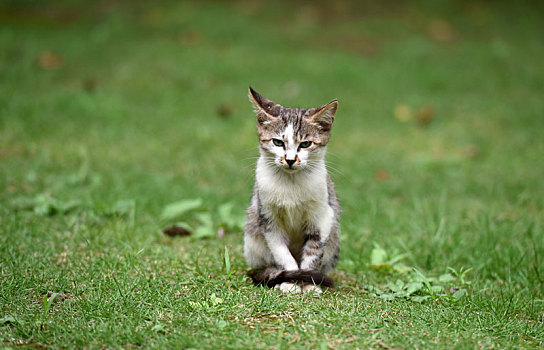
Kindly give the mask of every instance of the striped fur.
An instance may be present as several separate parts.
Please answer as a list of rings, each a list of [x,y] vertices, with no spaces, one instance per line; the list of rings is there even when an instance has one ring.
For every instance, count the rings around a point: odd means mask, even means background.
[[[255,268],[249,271],[248,274],[256,285],[265,285],[269,287],[273,287],[278,284],[286,282],[294,283],[311,284],[327,287],[332,287],[334,283],[331,279],[320,272],[315,270],[305,270],[287,271],[271,267],[262,267],[260,268]]]
[[[249,96],[254,105],[257,116],[257,128],[259,137],[260,155],[257,165],[255,186],[245,225],[244,248],[246,260],[254,268],[248,273],[254,283],[272,287],[288,283],[312,284],[330,287],[333,281],[324,275],[334,268],[339,256],[339,217],[340,209],[333,184],[327,172],[324,159],[337,104],[336,99],[326,105],[313,109],[286,108],[263,97],[250,88]]]

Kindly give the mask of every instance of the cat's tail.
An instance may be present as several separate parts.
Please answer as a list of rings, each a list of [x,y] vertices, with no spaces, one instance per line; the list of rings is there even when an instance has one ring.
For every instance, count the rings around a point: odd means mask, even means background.
[[[248,274],[256,285],[265,285],[272,288],[273,287],[284,282],[307,284],[313,284],[326,287],[333,287],[333,280],[317,270],[296,270],[288,271],[279,269],[275,267],[263,267],[261,268],[255,268],[249,271]]]

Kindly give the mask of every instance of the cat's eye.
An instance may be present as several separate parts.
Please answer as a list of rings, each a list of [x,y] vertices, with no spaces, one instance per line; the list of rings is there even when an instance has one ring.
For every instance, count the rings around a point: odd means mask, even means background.
[[[272,139],[274,145],[278,147],[282,147],[284,146],[284,142],[281,140],[277,139],[273,138],[275,139]]]
[[[312,145],[312,141],[303,141],[305,142],[301,142],[299,145],[300,148],[307,148],[311,146]]]

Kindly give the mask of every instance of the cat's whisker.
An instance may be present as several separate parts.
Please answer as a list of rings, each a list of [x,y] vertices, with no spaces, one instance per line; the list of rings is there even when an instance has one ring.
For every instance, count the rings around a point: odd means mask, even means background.
[[[250,161],[248,160],[254,161],[259,159],[261,157],[259,156],[254,156],[250,157],[242,158],[243,161]]]
[[[332,157],[338,159],[339,159],[342,157],[337,154],[338,153],[327,151],[327,157],[331,156]]]

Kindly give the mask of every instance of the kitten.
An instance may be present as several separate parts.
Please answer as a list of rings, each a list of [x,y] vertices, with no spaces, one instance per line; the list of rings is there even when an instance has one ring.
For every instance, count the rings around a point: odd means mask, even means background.
[[[339,217],[340,209],[334,187],[326,169],[324,158],[338,102],[334,100],[323,106],[310,109],[286,108],[263,97],[249,87],[249,97],[255,108],[260,151],[256,169],[256,180],[245,226],[244,241],[244,254],[247,261],[253,268],[248,274],[254,283],[276,288],[286,292],[321,292],[320,286],[332,286],[333,281],[324,275],[335,266],[339,256]]]

